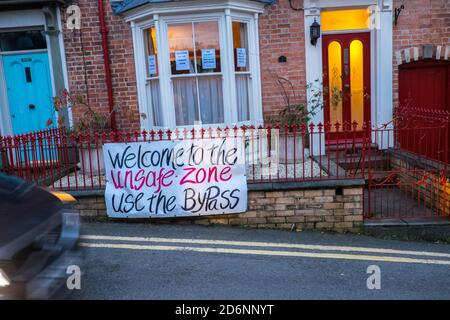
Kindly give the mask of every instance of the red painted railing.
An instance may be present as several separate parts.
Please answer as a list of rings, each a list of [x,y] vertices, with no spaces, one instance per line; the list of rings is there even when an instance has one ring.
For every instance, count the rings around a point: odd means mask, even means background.
[[[129,142],[192,139],[208,139],[216,137],[243,139],[246,153],[247,177],[249,183],[312,181],[352,179],[367,179],[370,172],[385,170],[394,150],[407,152],[440,163],[448,163],[448,122],[413,128],[406,126],[393,127],[392,124],[376,128],[367,123],[360,126],[356,124],[308,124],[296,126],[212,128],[198,128],[178,130],[130,132],[68,133],[63,128],[46,130],[15,136],[0,137],[1,162],[1,171],[54,189],[69,190],[92,190],[105,188],[105,183],[102,144],[113,142]],[[339,139],[329,140],[331,134]],[[434,143],[436,139],[444,142]]]
[[[446,111],[430,109],[423,109],[407,107],[401,107],[396,110],[394,118],[394,125],[397,135],[396,134],[397,147],[425,156],[429,158],[448,163],[450,158],[450,142],[449,133],[450,113]]]

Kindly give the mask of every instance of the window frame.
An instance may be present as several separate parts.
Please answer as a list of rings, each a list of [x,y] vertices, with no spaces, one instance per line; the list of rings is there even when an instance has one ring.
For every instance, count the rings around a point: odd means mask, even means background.
[[[203,127],[228,127],[236,125],[263,125],[259,51],[258,20],[259,12],[243,12],[227,9],[200,13],[169,14],[165,15],[154,14],[137,22],[131,20],[134,50],[139,109],[139,113],[147,116],[141,117],[141,129],[145,130],[173,128],[181,129],[186,128],[191,128],[196,125],[177,126],[176,121],[172,79],[183,77],[195,77],[213,75],[222,77],[222,84],[224,115],[224,123],[204,124]],[[168,33],[169,24],[203,22],[205,21],[217,21],[219,30],[219,42],[221,62],[221,71],[217,73],[203,73],[184,75],[172,75],[170,68]],[[241,72],[235,72],[232,21],[247,23],[248,53],[248,59],[249,71]],[[235,74],[249,74],[249,121],[238,121],[237,97]],[[148,77],[146,66],[145,30],[150,28],[154,26],[156,34],[157,60],[159,73],[157,77]],[[163,126],[154,126],[152,107],[150,103],[151,99],[146,90],[146,85],[150,79],[159,79]]]
[[[223,17],[219,14],[215,13],[210,13],[208,14],[193,14],[178,16],[167,16],[162,20],[161,33],[164,45],[162,54],[165,56],[164,73],[165,79],[163,85],[170,98],[166,103],[169,108],[165,108],[164,112],[168,114],[169,117],[168,122],[170,128],[177,128],[181,129],[186,128],[190,128],[195,125],[177,125],[176,123],[175,106],[173,94],[173,79],[182,78],[194,78],[204,76],[222,76],[222,82],[223,102],[224,110],[224,123],[227,123],[229,116],[227,106],[229,93],[229,89],[225,83],[227,75],[228,66],[226,62],[224,64],[224,53],[227,47],[224,44],[225,37],[224,32]],[[187,74],[173,75],[170,68],[170,51],[168,37],[168,29],[171,24],[191,23],[202,22],[212,22],[210,21],[218,22],[219,38],[219,43],[221,59],[221,71],[216,73],[203,73]],[[206,126],[216,127],[223,124],[207,124]]]

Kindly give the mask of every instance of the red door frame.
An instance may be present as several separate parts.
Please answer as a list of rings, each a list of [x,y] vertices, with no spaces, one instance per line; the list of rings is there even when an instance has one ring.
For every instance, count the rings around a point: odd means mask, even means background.
[[[363,44],[363,62],[364,102],[364,122],[368,123],[371,119],[371,101],[370,96],[371,90],[371,72],[370,63],[371,59],[370,32],[361,32],[357,33],[337,34],[327,34],[323,35],[322,43],[323,75],[323,82],[324,88],[329,88],[328,67],[329,62],[328,55],[328,47],[331,42],[336,41],[341,44],[342,70],[345,75],[344,49],[348,49],[348,55],[350,55],[349,49],[350,45],[353,40],[360,40]],[[343,123],[351,124],[351,110],[350,87],[350,57],[348,57],[348,74],[343,76],[342,83],[343,98],[342,103]],[[329,93],[326,89],[324,92],[324,118],[327,125],[330,121],[330,108]],[[326,135],[326,144],[332,144],[341,143],[344,138],[341,133],[331,132]],[[364,134],[361,130],[351,134],[353,139],[355,138],[362,139]],[[335,124],[331,124],[333,129]]]

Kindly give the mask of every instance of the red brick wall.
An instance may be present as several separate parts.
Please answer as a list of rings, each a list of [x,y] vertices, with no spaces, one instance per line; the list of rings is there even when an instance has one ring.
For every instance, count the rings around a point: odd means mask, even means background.
[[[108,100],[99,19],[97,1],[89,0],[82,0],[74,2],[80,6],[81,14],[81,32],[67,30],[65,23],[66,17],[65,10],[61,10],[64,30],[64,39],[70,88],[69,89],[73,94],[80,95],[94,108],[108,110]],[[109,31],[108,39],[115,109],[117,110],[117,125],[120,130],[133,129],[140,129],[137,102],[137,95],[134,64],[132,39],[130,26],[120,17],[113,15],[109,0],[104,2],[106,27]],[[81,110],[73,110],[75,121]],[[134,112],[125,112],[129,108]],[[133,114],[132,119],[128,114]],[[84,48],[84,60],[82,53]],[[81,34],[82,45],[80,41]]]
[[[394,83],[394,102],[398,101],[398,69],[395,57],[396,51],[410,47],[419,47],[425,44],[442,45],[445,51],[445,45],[450,45],[450,1],[446,0],[407,0],[409,1],[394,0],[394,7],[398,7],[404,2],[405,8],[401,13],[398,21],[398,25],[393,27],[393,51],[394,55],[393,59],[394,71],[393,75]],[[444,50],[441,54],[443,57]]]
[[[284,102],[280,90],[276,85],[275,79],[278,75],[288,79],[294,85],[296,98],[292,103],[306,102],[306,77],[305,56],[304,33],[304,15],[303,11],[295,11],[291,9],[287,0],[281,0],[276,5],[266,6],[266,12],[260,16],[259,30],[260,32],[260,52],[263,105],[264,116],[276,117],[284,106]],[[287,62],[282,64],[277,61],[280,56],[286,56]]]
[[[296,98],[293,103],[306,102],[306,77],[303,11],[295,11],[290,8],[288,0],[281,0],[275,5],[265,7],[267,12],[260,16],[260,43],[263,107],[264,116],[277,117],[284,104],[280,89],[276,86],[277,75],[286,78],[293,83]],[[85,63],[83,63],[82,49],[79,31],[72,32],[65,29],[64,34],[70,89],[73,93],[82,94],[87,100],[86,80],[88,85],[89,101],[94,107],[107,109],[108,105],[98,13],[97,2],[90,0],[79,0],[82,17],[82,28],[81,33],[84,47]],[[109,32],[108,39],[115,107],[121,106],[117,119],[118,129],[139,129],[139,121],[132,41],[130,27],[120,16],[113,16],[109,1],[105,1],[106,21]],[[450,2],[446,0],[410,0],[405,3],[405,7],[400,16],[398,26],[394,28],[394,54],[399,49],[426,44],[445,45],[450,43]],[[394,58],[394,100],[397,100],[398,70]],[[125,108],[131,108],[133,115],[132,119],[124,114]],[[283,55],[287,57],[287,63],[279,63],[278,58]],[[397,7],[404,1],[394,0],[394,6]],[[63,14],[63,22],[65,25],[65,14]],[[83,76],[86,70],[87,79]]]

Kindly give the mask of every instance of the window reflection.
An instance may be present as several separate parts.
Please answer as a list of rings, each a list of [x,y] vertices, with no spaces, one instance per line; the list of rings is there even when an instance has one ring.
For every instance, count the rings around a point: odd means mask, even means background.
[[[158,55],[156,43],[156,36],[155,27],[153,26],[149,29],[145,30],[145,37],[146,53],[146,57],[147,75],[150,77],[158,76],[159,72],[158,62]]]
[[[249,71],[248,64],[248,45],[247,28],[247,24],[245,23],[233,21],[232,25],[233,27],[233,40],[234,50],[235,71]]]
[[[47,49],[46,39],[42,30],[27,30],[29,31],[6,32],[0,33],[0,51],[9,51],[26,50]]]
[[[199,23],[194,23],[195,37],[195,43],[197,63],[197,73],[217,72],[221,72],[220,57],[219,32],[217,22],[203,22]]]
[[[171,69],[173,75],[178,74],[186,74],[195,73],[194,53],[193,40],[193,30],[192,23],[185,23],[183,24],[174,24],[169,26],[168,33],[169,41],[170,59]],[[177,53],[179,58],[183,51],[188,51],[189,68],[178,68],[176,63]]]
[[[219,26],[217,21],[209,21],[175,24],[169,25],[168,31],[171,69],[176,119],[176,125],[212,124],[224,122],[224,113],[222,83],[222,76],[210,75],[210,73],[221,73],[220,41],[219,36]]]

